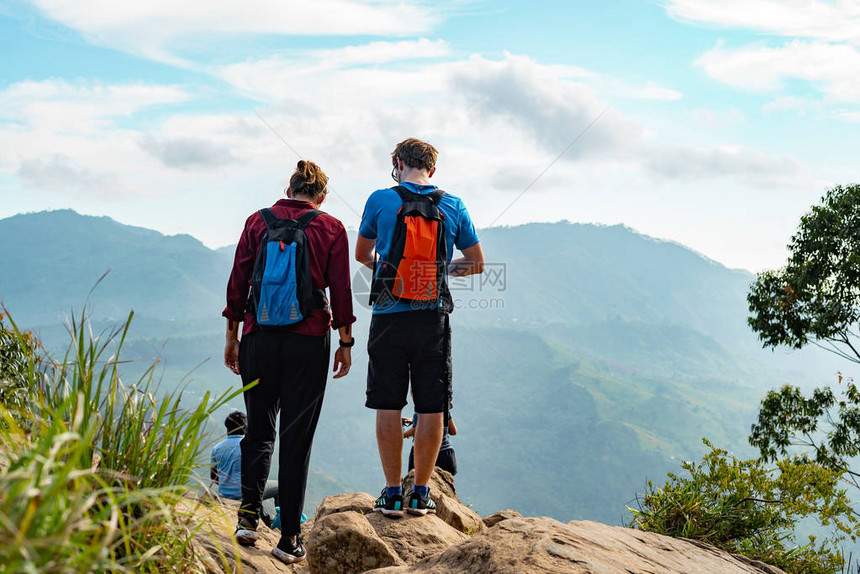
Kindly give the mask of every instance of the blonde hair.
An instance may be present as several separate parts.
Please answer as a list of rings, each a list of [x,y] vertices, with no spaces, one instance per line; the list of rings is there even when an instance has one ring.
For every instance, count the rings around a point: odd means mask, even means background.
[[[296,169],[290,178],[289,186],[292,192],[293,196],[299,195],[314,199],[327,193],[327,186],[328,178],[319,166],[312,162],[304,160],[298,161]]]

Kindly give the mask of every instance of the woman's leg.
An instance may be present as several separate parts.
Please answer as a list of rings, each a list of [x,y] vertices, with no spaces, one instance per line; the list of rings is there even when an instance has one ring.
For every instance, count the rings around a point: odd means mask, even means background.
[[[284,367],[289,369],[289,375],[280,388],[281,415],[280,424],[279,495],[281,505],[282,539],[300,534],[300,522],[304,501],[312,443],[321,410],[328,374],[330,348],[329,335],[322,337],[293,335],[283,349]]]
[[[275,424],[279,405],[278,380],[273,374],[272,364],[271,341],[267,333],[256,332],[242,338],[239,356],[243,385],[259,380],[256,386],[244,392],[244,398],[248,422],[245,435],[241,442],[242,502],[238,516],[256,527],[261,505],[262,498],[269,472],[276,433]]]

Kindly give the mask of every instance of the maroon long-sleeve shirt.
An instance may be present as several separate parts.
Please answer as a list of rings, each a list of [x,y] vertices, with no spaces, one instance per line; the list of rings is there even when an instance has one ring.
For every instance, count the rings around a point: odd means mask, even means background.
[[[330,326],[334,329],[352,324],[356,319],[353,313],[349,261],[349,249],[346,231],[342,223],[331,215],[322,212],[306,227],[305,233],[309,247],[310,270],[314,289],[329,289],[329,299],[331,310],[315,309],[303,320],[291,328],[294,332],[306,335],[320,336],[325,334]],[[243,336],[258,328],[254,314],[246,311],[246,305],[249,293],[252,274],[258,252],[267,228],[258,211],[247,219],[236,249],[233,267],[227,287],[227,305],[222,314],[225,318],[238,322],[243,322]],[[295,219],[316,206],[309,202],[282,198],[271,207],[274,215],[282,219]]]

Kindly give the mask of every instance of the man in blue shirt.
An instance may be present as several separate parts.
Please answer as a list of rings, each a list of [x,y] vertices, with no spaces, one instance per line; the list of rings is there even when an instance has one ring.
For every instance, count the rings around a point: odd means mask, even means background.
[[[242,500],[241,489],[241,452],[240,443],[244,437],[247,424],[247,417],[243,412],[233,411],[226,417],[224,424],[227,430],[227,437],[222,441],[214,446],[211,452],[211,470],[210,477],[213,482],[218,485],[218,492],[221,497],[236,500]],[[278,507],[278,482],[273,480],[267,480],[262,500],[274,499],[274,506]],[[262,517],[266,523],[270,523],[270,512],[264,507]]]
[[[442,442],[444,413],[449,408],[451,396],[451,335],[447,312],[441,300],[429,302],[398,300],[388,297],[374,302],[368,345],[369,360],[366,407],[376,409],[376,434],[386,484],[373,509],[391,517],[402,517],[404,510],[401,486],[402,448],[401,411],[405,405],[411,379],[415,411],[421,415],[421,425],[417,428],[414,441],[415,485],[407,497],[406,511],[420,515],[436,512],[427,486]],[[379,268],[388,262],[399,212],[404,202],[395,189],[380,189],[371,194],[365,206],[356,246],[356,259],[371,269]],[[443,219],[448,276],[463,276],[482,273],[484,265],[484,256],[476,231],[464,203],[457,197],[444,192],[437,205]],[[412,138],[399,143],[392,154],[392,177],[409,192],[429,196],[438,189],[429,182],[436,169],[437,150],[428,143]],[[454,246],[462,252],[462,257],[453,260]]]

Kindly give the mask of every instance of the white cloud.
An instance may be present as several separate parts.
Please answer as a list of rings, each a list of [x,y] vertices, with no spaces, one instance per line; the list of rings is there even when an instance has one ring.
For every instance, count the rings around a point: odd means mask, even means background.
[[[855,0],[838,0],[834,2],[821,0],[666,0],[666,10],[669,15],[681,21],[752,30],[769,34],[790,37],[815,39],[833,42],[847,42],[860,44],[860,4]]]
[[[182,48],[194,48],[201,38],[246,35],[346,35],[409,36],[429,31],[441,21],[444,5],[396,0],[316,0],[309,2],[278,0],[248,0],[241,2],[150,0],[143,2],[105,2],[98,0],[31,0],[45,16],[82,33],[92,42],[153,59],[179,64],[188,64],[181,56]]]
[[[206,139],[193,137],[185,137],[170,139],[158,139],[148,134],[140,139],[140,146],[151,155],[161,161],[165,166],[182,170],[190,170],[204,168],[222,167],[237,160],[226,146],[214,143]]]
[[[210,70],[216,76],[235,86],[253,98],[272,101],[302,100],[302,93],[312,92],[318,94],[346,87],[346,80],[354,82],[349,94],[357,100],[367,97],[368,90],[375,92],[373,85],[383,85],[390,91],[411,93],[417,91],[409,82],[424,77],[429,82],[427,66],[414,70],[415,62],[447,56],[450,49],[445,41],[434,41],[423,39],[393,42],[380,41],[337,49],[299,51],[231,64]],[[404,66],[400,69],[391,64],[409,62],[411,67]],[[338,82],[331,82],[331,73],[337,73]]]
[[[679,100],[683,97],[683,93],[679,91],[657,85],[655,82],[650,81],[644,86],[630,89],[628,96],[635,99],[667,101],[675,101]]]
[[[467,193],[479,224],[494,222],[502,207],[548,166],[592,120],[605,113],[531,190],[549,198],[570,189],[578,190],[556,214],[578,220],[575,201],[594,203],[594,214],[631,200],[640,203],[644,187],[734,180],[742,185],[805,184],[796,162],[745,149],[661,143],[658,135],[646,138],[646,127],[613,108],[590,83],[604,78],[573,66],[543,65],[527,57],[507,54],[499,60],[474,56],[465,60],[398,59],[426,41],[379,43],[341,52],[317,52],[315,61],[268,60],[231,66],[228,77],[263,101],[257,111],[300,154],[321,164],[331,177],[333,191],[326,207],[349,224],[356,225],[367,191],[386,184],[392,145],[411,135],[430,140],[442,150],[436,180],[454,193]],[[10,121],[0,124],[0,148],[15,150],[0,167],[0,173],[17,176],[21,183],[62,194],[58,181],[73,181],[77,192],[97,199],[107,193],[122,197],[136,209],[134,222],[157,207],[140,199],[148,194],[170,198],[170,204],[189,207],[202,200],[230,206],[230,212],[248,212],[275,198],[298,159],[250,109],[233,115],[174,113],[136,115],[154,105],[180,104],[193,96],[181,87],[64,84],[50,81],[13,86],[0,93],[0,104],[9,103],[0,114]],[[588,198],[583,186],[604,186],[616,184],[612,204]],[[212,244],[226,243],[236,239],[218,237],[220,226],[192,231]],[[180,216],[159,220],[162,231],[182,230]],[[35,111],[51,105],[56,121],[43,121]],[[391,57],[387,66],[364,64],[374,57]],[[77,113],[86,103],[80,123],[60,119]],[[426,47],[443,52],[447,46],[432,41]],[[231,215],[220,214],[218,221],[227,222]],[[509,217],[520,218],[519,209]]]
[[[798,80],[806,82],[823,95],[824,103],[860,103],[860,79],[855,72],[860,66],[860,3],[852,0],[666,0],[666,13],[682,22],[713,25],[733,29],[744,29],[767,35],[792,38],[777,45],[764,41],[729,49],[722,41],[695,61],[712,78],[741,90],[763,93],[779,93],[780,97],[762,107],[765,112],[792,110],[802,114],[808,107],[821,107],[821,102],[812,103],[808,97],[803,98],[792,92],[790,82]]]
[[[802,171],[799,162],[790,157],[775,157],[743,146],[731,145],[702,149],[690,146],[657,144],[648,148],[648,165],[655,174],[666,178],[690,181],[715,179],[721,175],[727,176],[756,185],[774,185],[794,187],[806,185],[808,180],[797,181]]]
[[[818,108],[818,102],[809,101],[809,99],[795,96],[782,96],[762,106],[762,110],[766,113],[795,112],[800,116],[804,116],[809,108]]]
[[[186,90],[178,86],[135,84],[70,83],[60,80],[52,79],[39,82],[25,81],[13,84],[0,91],[0,148],[5,150],[5,158],[0,173],[13,174],[27,187],[50,191],[65,196],[70,189],[75,195],[102,198],[127,197],[132,194],[152,195],[157,192],[141,182],[149,178],[147,172],[153,163],[138,146],[139,133],[129,128],[121,128],[120,123],[132,119],[140,112],[163,106],[186,102],[193,96]]]
[[[833,112],[836,117],[850,122],[860,122],[860,111],[852,111],[838,110]]]
[[[89,84],[79,83],[73,84],[57,79],[39,81],[24,81],[12,84],[0,92],[0,119],[26,123],[30,125],[43,125],[58,131],[66,129],[90,131],[104,124],[105,120],[120,117],[127,117],[144,109],[162,105],[186,102],[193,97],[188,91],[177,86],[136,84],[106,85],[99,83]]]
[[[836,101],[860,103],[860,76],[856,72],[860,67],[860,50],[850,45],[794,40],[776,48],[757,44],[731,50],[720,44],[707,52],[696,61],[711,77],[739,89],[761,92],[775,92],[783,90],[788,80],[797,79],[809,81],[830,98]]]
[[[717,110],[698,108],[689,112],[688,116],[695,126],[705,129],[711,132],[718,132],[725,129],[746,122],[745,114],[740,109]]]
[[[108,189],[117,187],[117,174],[103,172],[99,173],[78,165],[68,157],[60,154],[55,154],[45,159],[37,158],[21,161],[16,174],[30,187],[51,190],[65,193],[71,190],[78,191],[95,192],[105,199],[111,198]]]

